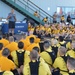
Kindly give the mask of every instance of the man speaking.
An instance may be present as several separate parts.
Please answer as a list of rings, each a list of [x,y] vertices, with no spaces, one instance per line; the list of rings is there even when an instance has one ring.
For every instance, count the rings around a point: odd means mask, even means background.
[[[9,35],[11,33],[14,37],[14,32],[16,19],[16,15],[14,13],[14,9],[12,9],[10,13],[8,15],[7,19],[9,22],[8,26],[9,28]]]

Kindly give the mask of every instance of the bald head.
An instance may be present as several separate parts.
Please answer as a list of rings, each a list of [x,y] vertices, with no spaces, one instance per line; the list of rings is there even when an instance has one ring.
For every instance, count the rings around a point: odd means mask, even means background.
[[[30,53],[30,59],[33,60],[38,60],[38,56],[39,58],[38,53],[36,50],[32,50]]]
[[[68,50],[64,47],[62,46],[59,48],[58,49],[60,55],[65,55],[67,51]]]
[[[12,36],[10,36],[9,39],[10,42],[13,42],[14,41],[14,37]]]
[[[69,57],[67,61],[67,66],[69,70],[74,69],[75,69],[75,58],[73,58]]]

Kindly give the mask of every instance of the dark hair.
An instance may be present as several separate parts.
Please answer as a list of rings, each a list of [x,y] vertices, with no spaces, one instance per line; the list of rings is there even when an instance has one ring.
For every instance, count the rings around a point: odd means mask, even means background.
[[[44,47],[47,48],[49,48],[50,44],[49,41],[45,41],[44,43]]]
[[[4,48],[2,52],[2,55],[6,57],[8,57],[10,53],[9,49],[8,48]]]
[[[63,36],[59,36],[59,41],[63,42],[62,41],[64,40]]]
[[[30,40],[30,43],[34,43],[34,37],[32,37],[28,40]]]
[[[0,42],[0,50],[2,50],[3,46],[2,42],[1,44]]]
[[[6,34],[4,34],[3,33],[2,38],[6,38]]]
[[[33,47],[33,50],[37,50],[35,51],[39,52],[39,48],[37,47]]]
[[[24,45],[24,43],[23,42],[19,42],[18,44],[18,48],[21,49],[23,49]]]

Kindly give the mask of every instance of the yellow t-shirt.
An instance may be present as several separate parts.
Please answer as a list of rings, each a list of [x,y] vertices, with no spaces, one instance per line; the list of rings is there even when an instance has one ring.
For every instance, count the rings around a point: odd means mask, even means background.
[[[18,50],[18,44],[16,42],[12,42],[10,43],[5,47],[8,48],[10,51],[11,52],[15,50]]]
[[[42,62],[41,61],[39,65],[39,69],[38,73],[39,71],[38,75],[51,75],[51,72],[48,65],[46,63]],[[25,75],[30,75],[31,73],[30,74],[30,69],[29,64],[27,64],[24,66],[23,73]]]
[[[11,57],[12,55],[13,60],[17,67],[18,67],[18,60],[17,56],[16,51],[12,51],[14,52],[11,52]],[[25,51],[24,56],[24,63],[28,62],[30,60],[29,56],[30,52],[29,51]],[[20,53],[24,52],[23,48],[22,50],[16,50]]]
[[[14,63],[6,57],[2,56],[0,59],[0,66],[2,71],[7,71],[14,70],[16,67]]]
[[[46,63],[50,66],[52,65],[52,60],[50,56],[46,51],[51,52],[53,51],[49,48],[50,49],[46,49],[48,50],[42,52],[41,54],[40,52],[40,56],[44,59]]]
[[[67,72],[65,72],[61,71],[61,70],[68,71],[67,66],[63,58],[61,57],[57,57],[54,62],[53,67],[55,68],[59,68],[60,70],[60,73],[63,75],[66,73],[66,75],[67,75]]]
[[[9,43],[9,41],[5,39],[1,39],[0,42],[1,44],[2,42],[4,47],[8,45]]]

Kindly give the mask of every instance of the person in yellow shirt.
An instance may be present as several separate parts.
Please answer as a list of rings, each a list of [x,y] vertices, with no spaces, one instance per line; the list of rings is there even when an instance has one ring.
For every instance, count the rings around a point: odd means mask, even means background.
[[[11,52],[15,50],[18,50],[18,45],[15,41],[14,43],[14,38],[15,37],[11,36],[9,38],[10,43],[4,48],[8,48],[10,51]]]
[[[1,44],[2,42],[4,47],[8,45],[9,43],[10,42],[6,39],[6,35],[3,35],[1,40],[0,41]]]
[[[74,42],[71,44],[72,48],[71,50],[67,51],[66,55],[71,57],[74,58],[75,58],[75,42]]]
[[[38,47],[40,48],[38,43],[35,43],[35,39],[32,37],[28,40],[30,41],[30,45],[25,49],[28,51],[32,51],[33,47],[37,46]]]
[[[70,57],[69,57],[67,61],[67,66],[69,71],[69,75],[75,75],[75,59]]]
[[[39,47],[35,47],[37,46],[33,47],[32,52],[34,50],[38,52],[39,58],[38,56],[38,61],[45,62],[44,60],[40,55],[40,51]],[[25,65],[30,62],[30,59],[26,59],[25,61],[27,61],[23,64]]]
[[[39,15],[37,11],[35,11],[34,13],[34,17],[35,16],[39,18]]]
[[[1,44],[0,42],[0,58],[2,56],[3,46],[2,42]]]
[[[38,61],[38,52],[34,50],[33,49],[30,53],[30,57],[31,61],[27,64],[25,65],[23,71],[23,75],[51,75],[51,72],[47,64],[43,62]]]
[[[23,42],[19,42],[18,45],[18,47],[19,49],[15,51],[11,52],[11,55],[15,64],[16,64],[16,66],[20,68],[23,64],[28,61],[29,57],[29,52],[24,50],[23,51],[24,43]],[[27,61],[26,60],[27,58]]]
[[[14,63],[9,59],[7,57],[9,56],[10,52],[7,48],[4,48],[2,52],[2,57],[0,57],[0,66],[2,71],[8,71],[16,69],[16,67]]]
[[[40,53],[40,55],[50,67],[52,66],[56,57],[55,56],[54,51],[53,53],[50,47],[50,45],[48,41],[45,41],[44,44],[44,51]]]
[[[48,17],[45,17],[43,20],[45,23],[48,22]]]
[[[61,46],[62,47],[58,48],[58,51],[60,55],[60,57],[57,57],[54,62],[53,67],[55,68],[59,68],[61,74],[64,75],[69,75],[67,73],[68,71],[67,66],[66,62],[67,64],[67,57],[65,56],[67,49],[65,47]]]
[[[61,23],[65,23],[65,18],[63,14],[61,17]]]

